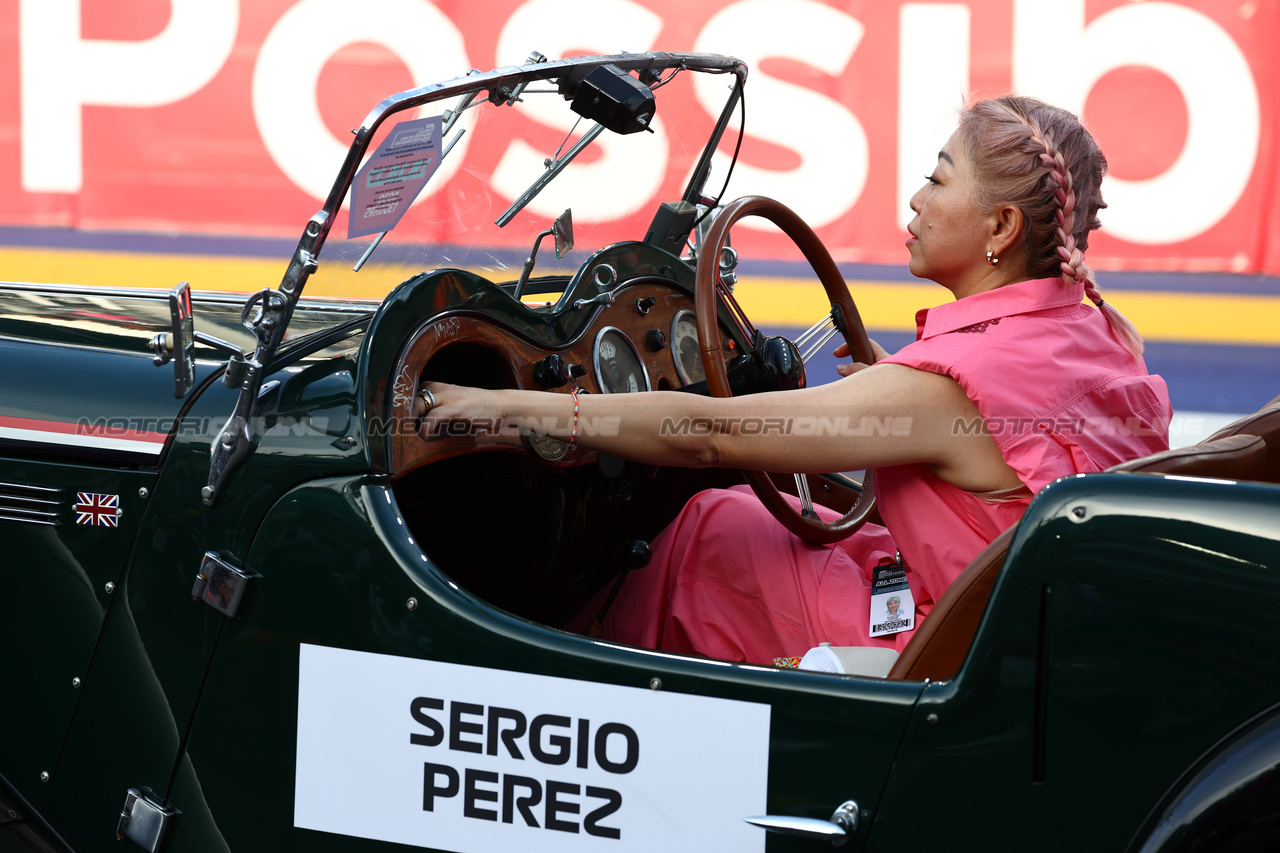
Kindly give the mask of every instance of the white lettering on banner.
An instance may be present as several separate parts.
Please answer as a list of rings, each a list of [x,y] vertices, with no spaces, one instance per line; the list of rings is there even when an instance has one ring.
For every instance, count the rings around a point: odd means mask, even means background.
[[[770,117],[767,121],[755,121],[752,134],[798,153],[802,164],[794,170],[782,171],[739,161],[734,168],[734,184],[786,203],[814,228],[833,223],[855,205],[863,190],[869,170],[869,149],[866,134],[860,122],[844,104],[807,88],[778,80],[760,71],[762,61],[776,57],[792,59],[835,77],[843,73],[864,35],[865,27],[853,17],[817,0],[741,0],[720,10],[708,21],[696,39],[695,50],[730,54],[742,58],[751,69],[749,104],[753,115]],[[694,85],[703,106],[715,116],[724,102],[724,80],[702,74]],[[738,227],[772,229],[764,220],[746,219]],[[728,157],[716,155],[716,174],[724,175],[728,168]],[[718,191],[714,178],[708,188]],[[736,196],[731,187],[728,198]]]
[[[415,87],[463,75],[470,65],[461,33],[449,18],[426,0],[300,0],[283,14],[265,38],[254,67],[252,90],[253,113],[262,140],[273,161],[295,185],[317,199],[327,198],[336,170],[348,152],[351,137],[335,138],[322,119],[317,99],[318,81],[324,66],[337,51],[360,41],[380,45],[395,54],[408,68]],[[461,164],[470,140],[470,133],[464,135],[416,200],[431,196]],[[474,121],[473,113],[460,118],[457,127],[469,127]]]
[[[532,851],[647,851],[765,850],[765,835],[741,819],[766,812],[770,706],[303,644],[300,648],[295,827],[465,853],[505,849]]]
[[[604,132],[591,146],[601,156],[593,162],[576,161],[526,206],[529,211],[544,216],[556,216],[572,204],[574,220],[582,223],[611,221],[649,208],[661,187],[669,162],[668,134],[660,113],[651,122],[652,133],[643,132],[622,136]],[[573,15],[565,16],[563,0],[530,0],[517,8],[503,26],[495,52],[499,65],[522,65],[533,48],[554,60],[586,49],[608,54],[651,50],[664,24],[661,17],[633,0],[600,0],[575,7]],[[514,201],[544,170],[543,162],[552,152],[513,138],[490,178],[493,190]],[[528,96],[522,106],[523,114],[563,135],[573,127],[577,116],[566,109],[560,97]],[[589,126],[585,121],[577,127],[580,135]],[[605,185],[610,192],[598,192]]]
[[[904,3],[900,10],[899,50],[898,159],[898,223],[904,230],[914,217],[909,200],[936,165],[939,151],[956,127],[961,93],[969,92],[970,46],[970,10],[968,5],[957,3]]]
[[[1186,143],[1175,163],[1160,176],[1133,182],[1109,176],[1104,190],[1110,206],[1103,214],[1106,231],[1131,242],[1153,245],[1176,243],[1195,237],[1218,223],[1236,205],[1252,174],[1258,150],[1260,126],[1258,92],[1250,67],[1239,47],[1217,23],[1200,12],[1165,1],[1125,5],[1102,14],[1085,26],[1085,0],[1059,0],[1053,3],[1017,0],[1014,9],[1014,45],[1013,79],[1015,89],[1080,113],[1091,89],[1105,73],[1125,65],[1145,66],[1165,74],[1175,83],[1185,100],[1188,120]]]
[[[21,178],[24,191],[78,193],[83,186],[82,109],[84,105],[148,107],[174,103],[200,90],[220,72],[233,47],[238,25],[239,8],[237,0],[170,0],[171,12],[165,30],[150,39],[135,41],[88,40],[80,38],[80,0],[21,0],[19,7],[19,32],[21,111]]]

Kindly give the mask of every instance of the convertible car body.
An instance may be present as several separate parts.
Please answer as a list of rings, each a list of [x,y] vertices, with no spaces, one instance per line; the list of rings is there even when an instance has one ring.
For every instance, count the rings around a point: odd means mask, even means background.
[[[643,548],[696,490],[740,482],[739,472],[653,469],[569,447],[555,427],[424,436],[412,407],[423,380],[594,393],[743,392],[804,381],[792,345],[759,335],[727,296],[736,253],[710,224],[718,199],[704,195],[713,156],[741,105],[745,66],[707,55],[632,54],[528,63],[389,97],[364,120],[325,206],[308,223],[279,285],[251,297],[0,284],[0,849],[7,851],[168,851],[813,850],[968,849],[1119,850],[1268,849],[1280,838],[1280,489],[1265,455],[1280,414],[1263,412],[1218,443],[1051,484],[948,594],[887,678],[828,674],[679,656],[612,644],[569,629],[575,613],[627,571],[643,572]],[[702,145],[682,154],[684,180],[644,232],[608,239],[528,204],[597,137],[641,145],[692,137],[654,128],[655,106],[696,76],[708,78],[722,105],[701,115]],[[520,199],[492,190],[492,174],[444,173],[453,143],[534,106],[571,108],[591,128],[567,133]],[[416,268],[380,302],[300,299],[310,277],[384,254]],[[474,211],[525,233],[526,266],[488,251],[484,230],[437,233]],[[804,479],[808,490],[839,509],[866,510],[871,485],[835,475]],[[532,274],[543,235],[563,254],[586,233],[595,247],[567,270]],[[433,180],[442,185],[398,226],[421,239],[369,248],[398,222],[385,218]],[[775,207],[755,203],[824,268],[816,242]],[[330,237],[352,185],[351,218],[375,222],[346,243]],[[856,311],[832,292],[834,326],[856,339]]]

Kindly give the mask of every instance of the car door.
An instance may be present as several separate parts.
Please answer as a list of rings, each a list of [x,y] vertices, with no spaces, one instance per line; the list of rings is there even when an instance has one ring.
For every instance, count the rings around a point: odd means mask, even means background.
[[[228,622],[219,641],[172,799],[174,806],[203,816],[178,824],[174,849],[204,849],[214,833],[232,850],[365,850],[387,841],[410,848],[476,851],[511,845],[520,849],[766,849],[766,834],[742,820],[761,813],[826,821],[843,802],[854,800],[864,837],[922,684],[839,677],[689,658],[612,645],[515,618],[465,593],[431,564],[405,527],[389,484],[380,478],[341,478],[308,483],[289,492],[269,513],[247,557],[247,568],[260,578],[243,618]],[[776,836],[767,849],[821,849],[830,841]],[[246,801],[246,779],[256,793]]]

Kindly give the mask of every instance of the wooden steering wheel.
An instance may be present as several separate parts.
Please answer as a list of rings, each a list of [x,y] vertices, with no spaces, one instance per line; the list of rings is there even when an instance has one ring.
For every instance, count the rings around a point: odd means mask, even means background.
[[[815,352],[839,330],[856,360],[870,365],[875,360],[869,338],[845,282],[832,257],[811,228],[795,212],[776,200],[759,196],[744,196],[727,205],[714,221],[698,254],[695,288],[696,323],[700,350],[710,394],[719,398],[732,396],[717,318],[717,295],[720,288],[719,260],[731,227],[746,216],[760,216],[780,228],[798,247],[818,277],[832,303],[832,311],[824,321],[820,321],[806,336],[825,324],[835,328],[808,351]],[[744,476],[766,508],[792,533],[811,543],[831,543],[847,537],[864,524],[875,508],[874,474],[868,469],[859,498],[841,519],[826,523],[813,511],[806,476],[795,474],[802,508],[799,512],[782,496],[767,473],[744,469]]]

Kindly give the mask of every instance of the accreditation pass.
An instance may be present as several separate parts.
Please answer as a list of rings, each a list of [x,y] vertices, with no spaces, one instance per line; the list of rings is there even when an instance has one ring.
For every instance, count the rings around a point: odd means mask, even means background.
[[[869,637],[875,637],[889,635],[904,631],[911,631],[914,627],[914,601],[904,565],[899,554],[896,560],[884,562],[874,568],[869,621]]]

